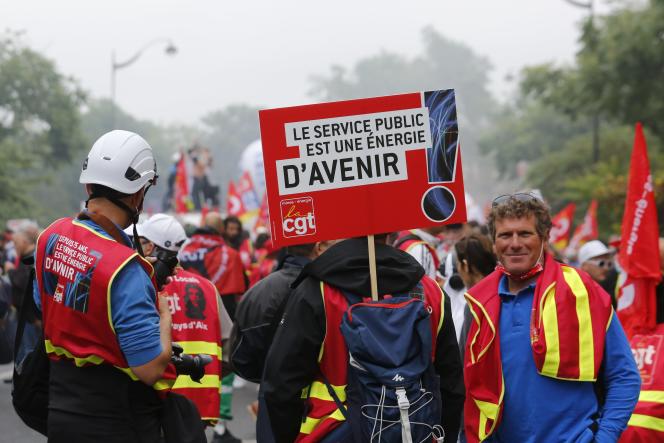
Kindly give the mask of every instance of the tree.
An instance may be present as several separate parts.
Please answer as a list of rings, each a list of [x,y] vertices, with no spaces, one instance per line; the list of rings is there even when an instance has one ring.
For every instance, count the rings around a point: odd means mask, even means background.
[[[78,110],[85,97],[74,80],[59,73],[52,62],[40,54],[24,45],[19,34],[14,33],[0,37],[0,220],[21,217],[40,217],[49,211],[47,207],[37,205],[29,191],[35,183],[51,179],[56,168],[67,163],[83,146]]]

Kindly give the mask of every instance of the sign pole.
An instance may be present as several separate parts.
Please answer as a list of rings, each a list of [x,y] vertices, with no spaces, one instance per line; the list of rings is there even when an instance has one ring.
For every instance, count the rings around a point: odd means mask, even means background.
[[[371,292],[372,300],[376,301],[378,300],[377,279],[376,259],[375,252],[375,248],[374,235],[372,234],[367,236],[368,241],[369,263],[370,278],[371,288]]]

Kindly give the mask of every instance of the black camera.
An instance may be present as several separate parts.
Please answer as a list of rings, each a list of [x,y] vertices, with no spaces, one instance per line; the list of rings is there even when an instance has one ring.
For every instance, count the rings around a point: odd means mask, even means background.
[[[205,374],[205,366],[213,361],[209,355],[201,354],[184,354],[183,349],[178,343],[172,343],[172,350],[171,361],[175,367],[176,371],[178,375],[189,375],[192,380],[199,383],[202,378]]]
[[[173,274],[175,268],[178,264],[177,253],[159,248],[158,247],[152,256],[156,258],[156,260],[153,264],[155,280],[160,291],[165,284],[167,278]]]

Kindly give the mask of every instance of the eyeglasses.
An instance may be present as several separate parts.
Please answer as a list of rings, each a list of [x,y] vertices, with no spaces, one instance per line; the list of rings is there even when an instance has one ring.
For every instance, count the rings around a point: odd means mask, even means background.
[[[589,262],[599,267],[608,269],[612,269],[614,265],[612,260],[608,259],[590,259],[586,261]]]
[[[507,194],[501,195],[495,198],[492,203],[492,208],[507,202],[511,199],[524,202],[529,201],[536,200],[537,197],[530,193],[515,193],[513,194]]]

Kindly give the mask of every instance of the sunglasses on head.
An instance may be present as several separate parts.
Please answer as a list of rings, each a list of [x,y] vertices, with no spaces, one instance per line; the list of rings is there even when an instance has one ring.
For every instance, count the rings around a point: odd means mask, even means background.
[[[529,193],[515,193],[513,194],[507,194],[501,195],[495,198],[492,203],[492,208],[507,202],[511,199],[524,202],[538,199],[533,194]]]

